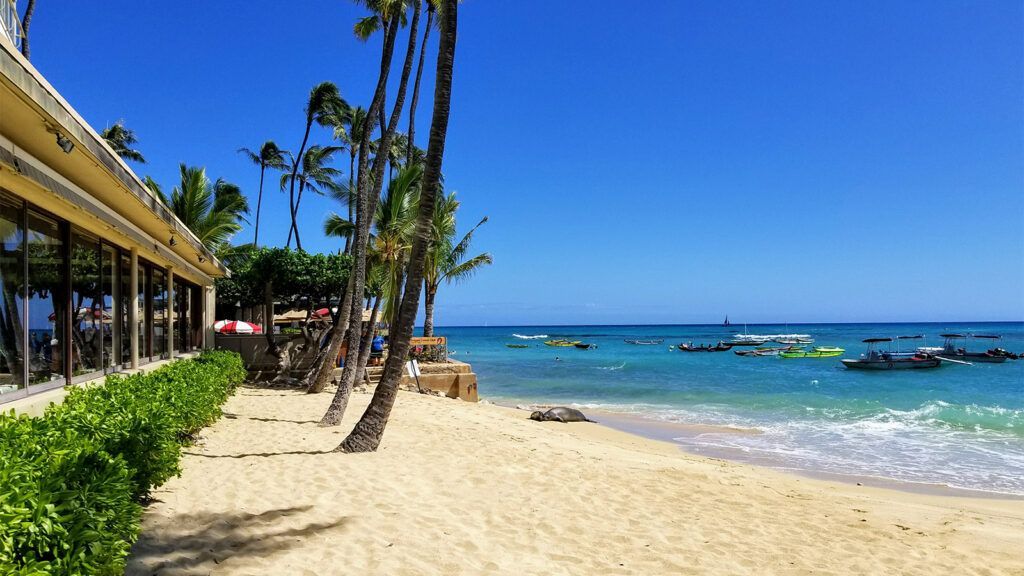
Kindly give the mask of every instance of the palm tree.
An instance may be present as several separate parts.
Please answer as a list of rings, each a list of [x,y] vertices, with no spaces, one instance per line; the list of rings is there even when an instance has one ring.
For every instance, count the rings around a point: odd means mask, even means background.
[[[303,139],[297,154],[293,157],[289,196],[290,201],[291,227],[287,245],[290,246],[291,231],[296,230],[295,185],[300,162],[304,155],[312,126],[314,122],[322,126],[335,126],[339,124],[339,119],[347,115],[348,105],[342,98],[336,85],[331,82],[322,82],[314,87],[311,91],[305,109],[305,127]],[[297,238],[297,249],[301,249]]]
[[[286,152],[281,150],[272,140],[267,140],[260,148],[258,153],[248,148],[241,148],[237,151],[243,154],[251,161],[260,167],[260,180],[258,196],[253,246],[258,247],[258,236],[260,221],[261,208],[265,171],[268,168],[283,170],[287,169],[287,163],[285,157]]]
[[[354,222],[355,196],[355,163],[362,139],[362,131],[366,122],[367,110],[358,106],[352,109],[342,118],[342,122],[334,127],[334,138],[346,145],[349,151],[350,159],[348,189],[343,201],[348,206],[348,222]],[[350,253],[352,237],[351,233],[345,236],[345,254]]]
[[[440,43],[437,62],[433,112],[427,152],[421,181],[417,223],[408,269],[404,294],[397,323],[390,328],[390,350],[381,380],[368,406],[352,431],[336,450],[347,452],[376,451],[384,432],[395,399],[419,304],[419,297],[422,289],[426,255],[431,240],[431,228],[440,180],[450,110],[452,77],[456,44],[458,0],[443,0],[443,9],[440,14],[441,26]]]
[[[371,247],[371,254],[383,267],[386,273],[384,291],[385,297],[383,315],[391,324],[396,320],[401,301],[402,283],[405,268],[412,242],[412,235],[416,222],[416,216],[422,167],[417,165],[401,169],[398,176],[389,186],[387,192],[378,204],[375,219],[376,234]]]
[[[143,178],[144,185],[156,195],[165,205],[171,203],[164,193],[161,186],[150,176],[148,175]]]
[[[21,53],[26,59],[30,59],[29,40],[29,30],[35,7],[35,0],[28,0],[24,14],[21,20],[22,32],[22,36]]]
[[[438,0],[427,0],[427,22],[424,30],[423,39],[420,45],[420,50],[410,105],[408,137],[406,155],[406,164],[412,163],[415,145],[415,118],[419,97],[419,91],[424,64],[425,51],[436,10],[436,4]]]
[[[248,202],[239,187],[221,179],[211,182],[207,176],[204,167],[190,167],[182,163],[180,167],[180,184],[173,188],[170,199],[170,209],[198,238],[203,245],[216,255],[228,248],[230,237],[241,229],[241,225],[249,211]]]
[[[282,191],[289,182],[294,190],[294,180],[299,181],[299,189],[292,210],[292,226],[290,230],[287,244],[290,244],[293,231],[298,251],[302,249],[297,226],[297,216],[303,192],[307,190],[320,194],[338,189],[337,179],[341,176],[341,171],[327,165],[331,161],[334,154],[340,151],[342,147],[314,145],[308,148],[303,156],[301,164],[302,171],[295,175],[283,174],[281,178],[281,185]]]
[[[446,197],[440,199],[434,215],[432,241],[427,253],[424,274],[425,289],[424,302],[425,315],[424,319],[423,336],[428,337],[433,335],[434,303],[438,289],[442,282],[449,284],[460,282],[471,276],[482,267],[493,263],[493,257],[488,253],[482,253],[469,258],[466,257],[473,235],[478,228],[489,220],[486,216],[455,244],[456,224],[455,214],[460,205],[453,192]]]
[[[134,131],[125,127],[123,120],[120,120],[113,125],[105,129],[101,132],[101,136],[120,157],[126,160],[142,163],[147,163],[140,151],[131,148],[137,141]]]
[[[381,114],[398,25],[403,21],[408,4],[405,0],[371,0],[367,1],[379,16],[382,23],[386,23],[380,73],[377,86],[367,116],[360,145],[357,185],[356,228],[352,267],[353,293],[359,296],[364,292],[367,252],[370,225],[382,187],[384,170],[387,159],[386,154],[375,155],[371,176],[369,166],[369,139],[377,113]],[[344,413],[356,374],[355,367],[358,363],[361,326],[361,305],[359,298],[353,297],[350,301],[348,336],[349,351],[346,357],[346,364],[334,399],[321,421],[321,425],[337,425]],[[418,2],[410,24],[409,40],[401,75],[390,118],[381,138],[380,146],[383,151],[389,148],[404,106],[406,91],[415,53],[416,38],[420,13]],[[322,368],[318,379],[327,377],[326,369]]]

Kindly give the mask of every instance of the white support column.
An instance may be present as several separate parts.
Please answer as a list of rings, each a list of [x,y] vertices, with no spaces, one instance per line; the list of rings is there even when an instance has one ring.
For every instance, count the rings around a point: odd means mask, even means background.
[[[202,348],[215,348],[215,335],[213,330],[213,326],[216,321],[215,315],[216,311],[216,290],[214,285],[203,286],[204,301],[203,316],[203,341]]]
[[[130,252],[130,280],[129,285],[133,292],[130,296],[130,307],[128,311],[129,316],[130,360],[130,366],[133,370],[138,368],[139,364],[139,317],[138,313],[140,305],[139,295],[138,252],[138,248],[132,248]]]
[[[168,266],[166,270],[166,292],[167,296],[165,312],[166,332],[166,350],[168,359],[172,359],[175,357],[174,318],[174,300],[173,279],[174,275],[172,266]]]

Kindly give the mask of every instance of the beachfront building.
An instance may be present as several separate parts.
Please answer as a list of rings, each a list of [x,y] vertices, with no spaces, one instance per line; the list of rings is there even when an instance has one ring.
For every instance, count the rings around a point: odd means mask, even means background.
[[[226,269],[19,52],[20,30],[14,0],[0,0],[0,406],[8,407],[59,395],[63,386],[97,379],[108,373],[136,368],[213,345],[214,278],[226,274]]]

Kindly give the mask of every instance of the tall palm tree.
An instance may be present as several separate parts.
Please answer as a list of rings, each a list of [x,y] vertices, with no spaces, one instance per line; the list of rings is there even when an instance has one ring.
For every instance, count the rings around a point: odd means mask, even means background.
[[[379,153],[375,156],[371,176],[369,168],[369,139],[375,117],[383,106],[389,71],[398,26],[403,21],[408,5],[407,0],[372,0],[372,4],[386,26],[381,62],[381,69],[376,90],[369,110],[360,148],[358,168],[356,222],[357,228],[353,250],[352,278],[354,295],[362,295],[365,282],[367,250],[370,224],[382,186],[387,154]],[[361,304],[358,298],[352,297],[350,302],[348,334],[349,351],[346,357],[346,365],[334,399],[321,421],[321,425],[335,425],[339,423],[346,407],[356,375],[354,366],[358,364],[361,326]],[[415,53],[416,39],[420,13],[418,2],[409,26],[409,40],[397,91],[389,120],[381,138],[380,146],[383,151],[389,148],[404,106],[406,91]],[[319,378],[326,378],[325,370],[321,369]]]
[[[341,147],[315,145],[308,148],[303,156],[301,163],[302,170],[296,174],[283,174],[281,178],[281,185],[282,191],[289,183],[294,190],[294,181],[298,179],[299,187],[292,210],[292,226],[290,230],[287,244],[290,245],[291,237],[294,232],[298,251],[302,249],[297,226],[297,217],[303,193],[308,190],[321,195],[329,191],[333,191],[339,187],[337,180],[341,175],[341,171],[328,165],[334,155],[342,149]]]
[[[311,129],[314,123],[327,127],[336,126],[341,118],[347,113],[348,105],[342,97],[336,85],[331,82],[323,82],[313,87],[309,95],[305,109],[305,126],[303,139],[298,151],[293,158],[289,193],[291,220],[288,245],[289,247],[291,231],[297,229],[295,207],[295,186],[300,162],[304,156]]]
[[[473,235],[478,228],[489,220],[486,216],[464,235],[458,243],[454,243],[456,232],[456,212],[460,205],[453,192],[440,199],[434,214],[431,244],[427,252],[424,273],[425,290],[424,299],[424,319],[423,336],[428,337],[433,335],[434,305],[438,289],[442,282],[449,284],[456,283],[468,278],[482,267],[493,263],[493,257],[488,253],[483,253],[467,258],[467,254]]]
[[[35,7],[35,0],[28,0],[24,14],[21,20],[22,32],[22,36],[21,53],[26,59],[30,59],[29,38],[29,30]]]
[[[248,148],[241,148],[237,151],[243,154],[251,161],[260,167],[260,180],[256,213],[253,245],[258,247],[258,237],[260,221],[261,207],[265,172],[267,168],[282,170],[287,169],[286,152],[281,150],[272,140],[267,140],[260,148],[258,153]]]
[[[352,431],[336,450],[347,452],[376,451],[387,425],[391,409],[394,403],[416,316],[418,310],[427,250],[431,239],[431,228],[440,180],[450,110],[452,79],[457,33],[457,0],[443,0],[443,9],[440,14],[441,26],[440,42],[435,77],[434,105],[428,147],[421,181],[417,223],[408,269],[404,295],[397,323],[390,329],[390,349],[382,377],[368,406]]]
[[[384,290],[385,296],[383,314],[390,324],[395,321],[400,307],[405,265],[407,261],[412,242],[412,234],[415,228],[420,182],[422,167],[417,165],[401,169],[397,178],[390,184],[386,193],[377,205],[375,217],[375,227],[376,231],[371,248],[371,255],[380,262],[386,272]]]
[[[142,163],[147,163],[140,151],[130,148],[138,142],[134,131],[125,127],[123,120],[120,120],[101,132],[101,136],[120,157],[126,160]]]
[[[408,137],[406,155],[406,163],[408,164],[414,161],[413,157],[415,145],[415,118],[419,97],[419,92],[424,64],[425,52],[426,47],[433,24],[434,17],[438,0],[426,0],[427,8],[427,20],[421,44],[411,100],[410,104]]]
[[[249,211],[248,202],[239,187],[221,179],[211,182],[207,176],[204,167],[190,167],[182,163],[180,167],[180,183],[173,188],[170,199],[170,209],[198,238],[205,247],[215,254],[221,253],[228,247],[231,236],[241,229],[241,225]]]
[[[334,127],[334,137],[348,147],[350,159],[348,189],[343,201],[348,206],[348,222],[354,222],[355,198],[355,163],[362,139],[362,131],[366,122],[367,110],[359,106],[353,108],[342,118],[342,122]],[[344,235],[345,241],[344,253],[348,254],[351,250],[352,234]]]

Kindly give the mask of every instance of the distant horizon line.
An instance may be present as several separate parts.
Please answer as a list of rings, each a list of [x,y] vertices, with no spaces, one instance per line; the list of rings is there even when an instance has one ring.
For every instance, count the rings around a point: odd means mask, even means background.
[[[732,323],[728,326],[718,323],[675,323],[583,324],[519,324],[469,325],[437,325],[434,329],[455,328],[519,328],[542,327],[562,328],[569,327],[632,327],[636,326],[657,327],[687,326],[700,327],[714,327],[761,326],[783,326],[787,325],[798,326],[833,325],[930,325],[953,324],[1024,324],[1024,319],[1020,320],[961,320],[953,321],[949,320],[935,321],[887,321],[829,322],[780,322]]]

